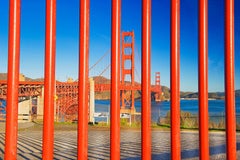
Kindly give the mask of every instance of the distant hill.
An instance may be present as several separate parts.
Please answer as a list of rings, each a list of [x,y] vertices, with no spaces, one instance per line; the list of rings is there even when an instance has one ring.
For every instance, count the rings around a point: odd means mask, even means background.
[[[24,81],[34,81],[41,82],[45,80],[42,78],[38,78],[34,79],[27,77],[22,74],[19,75],[19,76],[22,81],[24,78]],[[0,73],[0,80],[7,80],[7,73]]]
[[[110,79],[108,79],[102,76],[96,76],[94,77],[93,78],[93,79],[96,85],[97,84],[110,84]]]
[[[7,73],[0,73],[0,80],[7,80]]]
[[[180,98],[184,98],[188,99],[189,97],[189,99],[198,98],[198,92],[182,92],[181,90],[180,94]],[[208,94],[208,98],[217,99],[224,99],[225,95],[225,93],[223,92],[211,92]],[[164,95],[165,100],[166,99],[169,99],[170,97],[170,89],[168,87],[164,86],[162,86],[162,91]],[[235,93],[236,97],[240,97],[240,89],[239,89],[235,91]]]
[[[102,76],[96,76],[94,77],[93,78],[93,79],[96,85],[97,84],[110,84],[111,80],[110,82],[110,79],[107,78]],[[99,92],[95,92],[95,98],[98,99],[110,99],[110,91],[103,91]],[[142,96],[141,95],[139,91],[135,91],[134,93],[134,97],[137,99],[138,99]],[[128,93],[130,94],[131,93],[129,92],[125,94],[129,94]],[[126,82],[127,84],[131,82]]]
[[[110,84],[110,79],[107,78],[102,76],[96,76],[92,78],[95,80],[95,84]],[[180,98],[187,98],[191,99],[192,98],[198,98],[198,93],[196,92],[182,92],[181,90],[180,94]],[[223,92],[210,92],[208,96],[209,98],[218,99],[224,99],[225,93]],[[161,87],[163,94],[163,99],[170,99],[170,91],[169,87],[163,86],[161,86]],[[100,93],[96,93],[96,98],[99,99],[109,99],[110,97],[110,92],[108,91],[107,91]],[[21,76],[23,76],[26,82],[27,81],[39,81],[41,82],[45,80],[42,78],[33,79],[25,76],[21,74]],[[7,80],[7,73],[0,73],[0,80]],[[235,93],[236,97],[240,97],[240,89],[239,89],[235,91]],[[140,92],[138,91],[136,91],[135,96],[136,94],[135,98],[140,98],[141,96]],[[128,82],[127,82],[125,83],[130,83]]]

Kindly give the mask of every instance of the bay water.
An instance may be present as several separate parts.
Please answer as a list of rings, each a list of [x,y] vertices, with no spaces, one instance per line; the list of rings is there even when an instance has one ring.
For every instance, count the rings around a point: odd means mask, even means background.
[[[225,118],[225,101],[223,100],[210,100],[208,101],[209,113],[209,119],[215,121],[224,120]],[[158,118],[162,118],[166,117],[166,115],[170,110],[170,102],[168,101],[160,102],[156,102],[152,101],[151,106],[151,114],[152,122],[156,122],[160,119]],[[198,116],[199,109],[198,106],[198,100],[193,99],[195,100],[182,100],[180,101],[180,105],[181,111],[191,113],[194,117]],[[95,100],[95,112],[109,112],[110,110],[110,100]],[[239,124],[240,122],[240,97],[236,97],[236,102],[235,100],[236,106],[236,119]],[[135,107],[137,112],[141,112],[141,100],[136,100],[135,103]]]
[[[225,120],[225,101],[223,100],[209,100],[209,119],[215,121]],[[170,103],[169,101],[157,102],[152,101],[151,106],[151,114],[152,122],[156,122],[160,119],[158,118],[162,118],[166,117],[166,115],[170,110]],[[197,118],[199,109],[198,106],[198,100],[182,100],[181,99],[180,104],[181,111],[190,113]],[[95,100],[95,112],[105,113],[110,111],[110,100]],[[240,124],[240,97],[236,97],[235,103],[236,111],[236,119],[239,124]],[[136,112],[141,112],[141,100],[136,100],[135,102],[135,106]],[[0,111],[5,113],[5,107],[4,109],[2,108],[6,106],[6,101],[1,100],[2,105],[0,109]],[[98,119],[102,121],[106,121],[106,119],[102,118]]]

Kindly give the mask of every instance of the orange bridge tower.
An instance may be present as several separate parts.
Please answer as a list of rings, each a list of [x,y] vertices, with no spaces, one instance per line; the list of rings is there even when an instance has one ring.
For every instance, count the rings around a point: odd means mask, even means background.
[[[135,67],[134,58],[134,33],[133,31],[131,32],[122,32],[122,42],[121,61],[121,81],[120,79],[121,85],[121,110],[128,110],[130,107],[131,111],[131,112],[135,112],[134,101],[134,85],[135,87],[134,72]]]

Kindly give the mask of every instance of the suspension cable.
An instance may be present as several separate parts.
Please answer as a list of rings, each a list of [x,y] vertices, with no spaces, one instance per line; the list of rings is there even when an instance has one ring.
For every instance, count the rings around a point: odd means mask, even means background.
[[[89,71],[95,67],[100,61],[110,53],[110,48],[109,50],[105,52],[103,56],[94,64],[89,68]]]
[[[110,68],[110,64],[99,74],[99,78],[101,76]]]

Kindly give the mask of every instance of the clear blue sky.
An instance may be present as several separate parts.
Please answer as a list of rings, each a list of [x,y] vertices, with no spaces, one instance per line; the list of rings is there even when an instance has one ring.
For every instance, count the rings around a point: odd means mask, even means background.
[[[21,13],[21,62],[20,72],[29,77],[36,78],[43,77],[44,73],[44,68],[43,64],[44,60],[45,14],[45,0],[38,1],[32,0],[22,0]],[[69,1],[63,0],[57,0],[57,68],[56,79],[65,81],[68,76],[77,79],[78,68],[79,18],[79,0],[73,0]],[[197,59],[198,55],[198,5],[197,0],[181,0],[181,47],[181,51],[180,55],[181,59],[181,90],[186,91],[197,91],[198,86],[197,73],[198,63]],[[157,70],[161,72],[161,84],[169,87],[170,77],[170,45],[169,41],[170,31],[170,0],[152,0],[152,82],[154,82],[154,74]],[[224,31],[224,0],[209,0],[209,91],[223,91],[224,89]],[[105,52],[109,52],[110,47],[111,25],[111,0],[91,0],[90,15],[90,66],[96,62]],[[130,31],[134,29],[135,33],[136,68],[140,74],[141,28],[141,0],[122,0],[122,25],[121,27],[123,31]],[[8,24],[8,13],[9,5],[7,0],[0,0],[0,72],[7,72]],[[240,0],[235,0],[235,63],[236,89],[240,89]],[[98,75],[109,63],[109,56],[93,71],[89,75]]]

